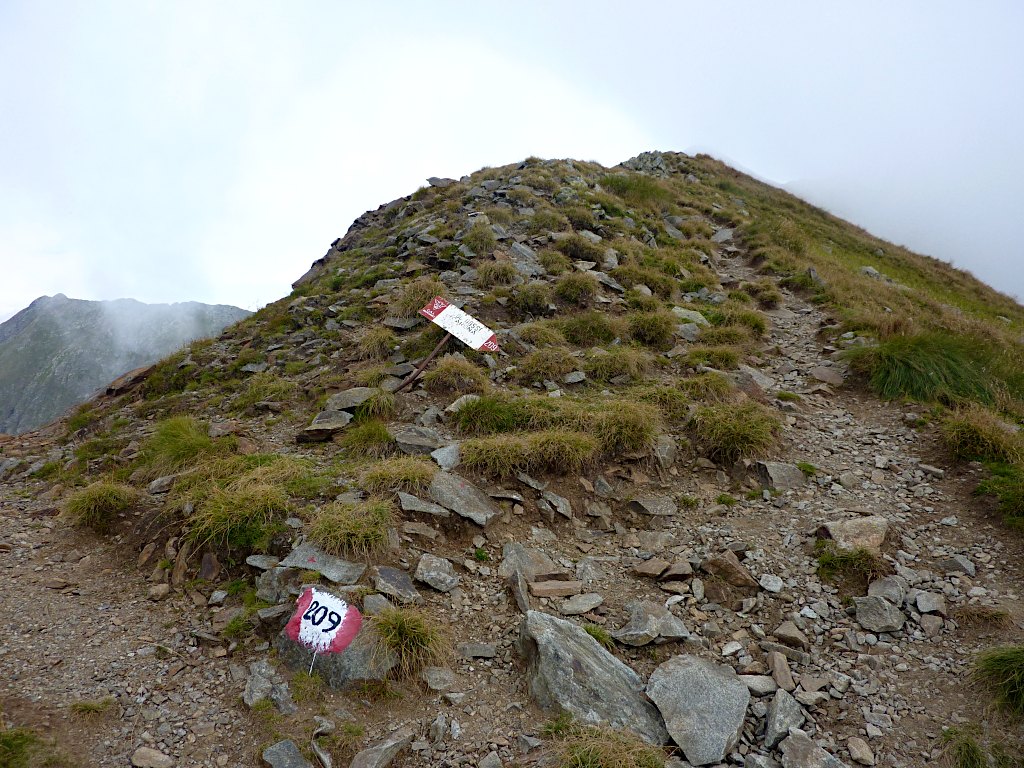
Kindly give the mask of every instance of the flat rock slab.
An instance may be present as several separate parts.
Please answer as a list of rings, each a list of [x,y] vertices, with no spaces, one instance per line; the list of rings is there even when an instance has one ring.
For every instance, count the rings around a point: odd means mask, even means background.
[[[272,768],[314,768],[313,764],[304,757],[295,743],[291,740],[284,740],[274,744],[264,750],[262,756],[264,763]]]
[[[583,585],[583,581],[574,581],[552,580],[551,581],[535,582],[529,582],[529,588],[532,594],[538,597],[567,597],[578,594],[582,591]]]
[[[735,553],[731,550],[725,550],[720,554],[704,561],[700,566],[704,571],[720,578],[729,584],[736,587],[756,590],[759,585],[750,573],[739,561]]]
[[[682,654],[671,659],[654,670],[647,685],[647,694],[661,712],[669,733],[691,764],[699,766],[723,761],[727,752],[738,742],[750,696],[747,687],[738,677],[732,667],[716,664],[689,654]]]
[[[445,518],[450,517],[451,514],[449,510],[435,503],[423,500],[413,495],[403,492],[399,492],[398,495],[400,506],[403,511],[408,511],[419,512]]]
[[[775,693],[773,698],[768,707],[765,735],[765,747],[773,748],[789,734],[789,729],[798,727],[802,725],[805,717],[802,707],[790,693],[780,688]]]
[[[337,393],[329,397],[326,403],[325,410],[330,411],[348,411],[356,408],[378,392],[377,388],[369,387],[357,387],[341,392]]]
[[[783,768],[849,768],[843,762],[820,747],[803,731],[798,728],[793,728],[788,737],[781,742],[780,747],[783,754],[782,759]]]
[[[434,502],[481,526],[485,526],[495,518],[501,515],[502,511],[486,494],[473,484],[458,475],[440,470],[435,475],[428,491]]]
[[[685,624],[662,604],[649,601],[637,601],[629,605],[630,617],[626,624],[620,629],[611,633],[614,638],[625,645],[637,647],[654,642],[667,642],[685,638],[690,634]]]
[[[444,558],[439,557],[429,553],[424,553],[419,560],[414,576],[415,580],[425,583],[437,590],[443,592],[447,592],[459,585],[461,579],[455,572],[451,562]]]
[[[137,768],[173,768],[176,760],[152,748],[143,746],[135,750],[131,757],[131,764]]]
[[[693,323],[699,326],[710,327],[710,322],[700,312],[676,306],[671,309],[672,313],[677,317],[690,323]]]
[[[647,496],[639,496],[630,501],[628,505],[629,510],[635,512],[655,516],[668,516],[676,514],[678,507],[670,496],[645,495]]]
[[[793,464],[777,462],[758,462],[756,466],[758,477],[765,487],[781,491],[797,489],[803,487],[806,482],[806,478],[802,470]]]
[[[428,455],[436,449],[444,445],[445,441],[436,430],[426,427],[411,425],[396,425],[389,428],[389,433],[395,441],[398,448],[408,455]]]
[[[298,442],[322,442],[330,440],[334,435],[344,429],[352,420],[352,415],[346,411],[336,410],[325,410],[316,415],[310,425],[300,432],[297,437]]]
[[[311,544],[303,543],[294,549],[279,565],[298,569],[316,571],[333,583],[348,585],[354,584],[361,578],[367,567],[363,564],[350,562],[328,554]]]
[[[575,595],[566,600],[559,608],[559,612],[565,615],[581,615],[591,611],[601,605],[604,601],[603,597],[599,594],[595,593],[585,593],[583,594]]]
[[[502,552],[502,561],[498,568],[498,576],[506,579],[510,577],[517,571],[521,573],[527,581],[542,581],[561,578],[566,575],[565,570],[554,562],[546,553],[539,549],[527,547],[517,542],[505,543]]]
[[[656,709],[643,695],[643,683],[638,674],[603,648],[596,640],[576,624],[536,611],[530,611],[520,626],[519,650],[527,663],[527,681],[531,696],[542,710],[554,713],[565,711],[582,723],[597,725],[604,724],[633,731],[649,743],[661,745],[667,742],[668,735]]]
[[[863,628],[871,632],[891,632],[903,628],[905,617],[901,610],[880,596],[867,596],[865,597],[854,597],[853,601],[856,609],[856,619]]]
[[[843,384],[845,380],[845,376],[842,370],[828,366],[816,366],[808,372],[811,377],[817,380],[831,385],[838,386]]]
[[[846,520],[826,522],[818,531],[819,538],[832,538],[840,548],[850,550],[859,549],[865,549],[875,554],[879,554],[888,530],[888,520],[880,516],[867,516]]]
[[[397,732],[385,740],[367,749],[357,753],[350,764],[350,768],[385,768],[404,750],[413,742],[414,732],[410,729],[404,729]]]
[[[374,575],[374,585],[376,590],[381,593],[395,598],[403,603],[417,603],[422,602],[422,598],[416,589],[408,573],[400,569],[388,566],[378,566]]]

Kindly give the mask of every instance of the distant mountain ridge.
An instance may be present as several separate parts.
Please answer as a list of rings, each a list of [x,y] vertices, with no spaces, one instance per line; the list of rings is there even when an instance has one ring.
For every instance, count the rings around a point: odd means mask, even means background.
[[[47,423],[126,371],[157,361],[193,339],[216,335],[225,327],[252,313],[233,306],[186,302],[171,304],[146,304],[129,298],[110,301],[77,300],[61,294],[40,297],[0,325],[0,433],[20,433]]]

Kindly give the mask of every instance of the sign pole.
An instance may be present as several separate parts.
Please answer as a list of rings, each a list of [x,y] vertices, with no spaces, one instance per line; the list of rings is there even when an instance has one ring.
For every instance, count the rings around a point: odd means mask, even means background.
[[[420,364],[416,369],[394,392],[398,393],[411,386],[420,375],[427,365],[432,361],[445,345],[452,336],[450,332],[445,335],[425,359]]]

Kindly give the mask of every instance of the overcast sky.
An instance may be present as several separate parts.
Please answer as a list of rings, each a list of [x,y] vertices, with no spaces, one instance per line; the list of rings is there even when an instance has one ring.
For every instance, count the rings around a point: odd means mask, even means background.
[[[90,299],[129,297],[151,302],[196,300],[254,309],[280,297],[359,213],[416,190],[428,175],[453,176],[534,156],[592,159],[609,166],[649,149],[709,152],[768,181],[783,185],[884,237],[963,266],[1004,292],[1024,296],[1024,45],[1024,2],[630,2],[296,2],[0,0],[0,321],[45,293]]]

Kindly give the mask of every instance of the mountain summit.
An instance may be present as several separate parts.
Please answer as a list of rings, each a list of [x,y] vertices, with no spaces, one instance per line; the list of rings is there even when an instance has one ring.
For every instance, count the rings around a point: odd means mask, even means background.
[[[0,441],[0,552],[1,700],[39,739],[97,766],[308,766],[445,767],[658,768],[665,766],[928,766],[967,753],[975,764],[1009,764],[1024,748],[1020,729],[994,712],[1024,713],[1024,609],[1019,598],[1024,526],[1024,382],[1021,349],[1024,309],[963,271],[900,248],[707,157],[650,152],[611,168],[580,161],[535,159],[443,180],[360,216],[284,297],[212,338],[191,343],[124,387],[44,430]],[[478,320],[473,348],[451,338],[419,311],[449,304]]]
[[[41,297],[0,325],[0,433],[19,433],[47,423],[123,373],[161,359],[190,341],[218,334],[225,327],[252,313],[232,306],[195,303],[147,304],[130,299],[107,301],[77,300],[58,294]]]

